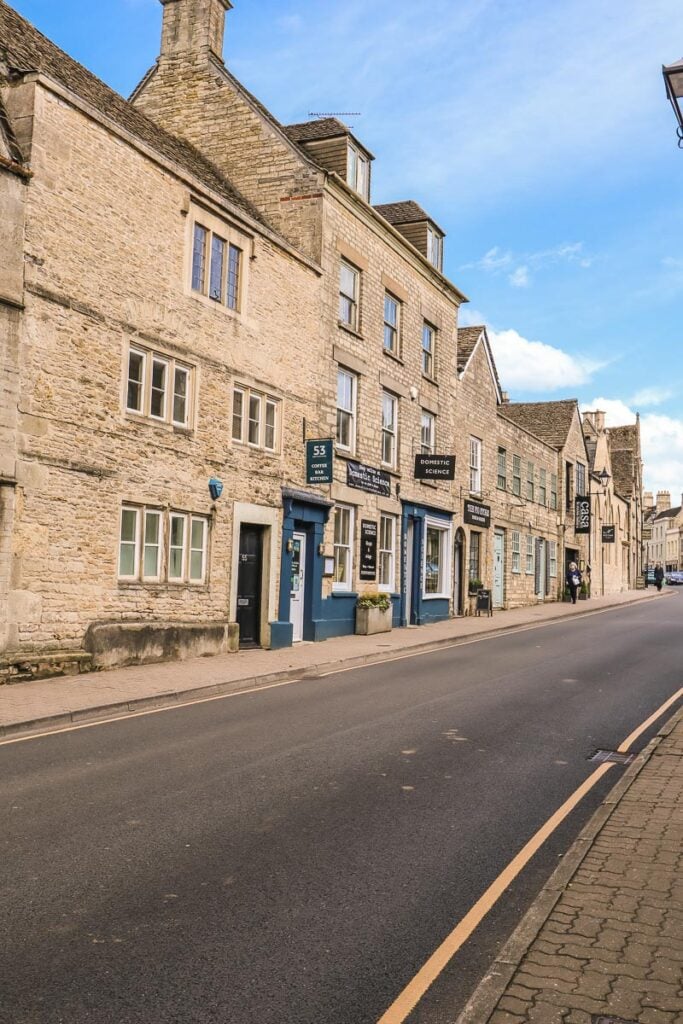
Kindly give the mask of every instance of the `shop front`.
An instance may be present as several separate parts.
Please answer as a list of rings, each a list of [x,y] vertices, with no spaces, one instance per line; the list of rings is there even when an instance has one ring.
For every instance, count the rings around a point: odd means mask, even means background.
[[[401,625],[420,625],[449,618],[451,601],[451,555],[453,548],[452,513],[413,503],[402,502],[402,517]]]
[[[324,534],[332,503],[316,494],[297,490],[283,488],[283,522],[281,554],[279,621],[276,625],[277,646],[284,647],[303,640],[315,641],[326,638],[324,603],[322,597],[322,586],[325,569]],[[271,645],[275,646],[273,625],[271,627]]]

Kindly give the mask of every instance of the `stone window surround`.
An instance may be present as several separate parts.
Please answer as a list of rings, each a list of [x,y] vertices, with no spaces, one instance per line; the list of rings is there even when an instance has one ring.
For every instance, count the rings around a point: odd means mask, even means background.
[[[334,531],[333,542],[334,547],[335,575],[332,585],[332,593],[353,593],[355,526],[357,510],[356,505],[345,505],[341,503],[336,503],[332,517]],[[337,520],[336,515],[337,511],[348,513],[348,543],[344,544],[337,541],[336,530]],[[337,549],[342,549],[348,553],[348,580],[340,582],[336,581],[337,569]]]
[[[226,219],[222,219],[202,205],[191,200],[187,220],[187,234],[184,278],[188,295],[212,309],[219,308],[224,314],[234,317],[243,315],[248,305],[248,261],[247,256],[253,250],[254,238]],[[223,273],[225,281],[228,272],[229,246],[233,245],[241,251],[237,307],[233,308],[227,305],[224,297],[219,301],[208,297],[209,267],[205,268],[205,292],[200,292],[192,288],[192,277],[195,224],[202,226],[210,233],[210,237],[216,235],[225,240],[228,246]]]
[[[117,566],[118,586],[170,587],[189,586],[196,588],[208,585],[209,579],[210,543],[210,516],[161,505],[122,501],[119,519],[119,532]],[[182,518],[185,523],[183,541],[183,571],[181,577],[170,577],[169,568],[171,544],[171,521],[173,517]],[[147,514],[159,517],[157,572],[153,575],[144,575],[144,564],[145,548],[149,546],[146,542]],[[190,559],[192,550],[201,550],[192,547],[192,525],[198,522],[203,523],[202,554],[202,578],[190,578]],[[130,575],[121,574],[121,547],[125,543],[134,545],[134,573]],[[132,541],[125,541],[123,537],[123,521],[125,512],[135,512],[135,535]]]
[[[234,444],[261,451],[271,455],[277,455],[281,454],[283,413],[281,397],[237,380],[233,384],[232,399],[231,438]],[[259,440],[255,442],[249,440],[250,423],[251,399],[259,401],[259,418],[258,422]],[[274,438],[272,447],[266,445],[267,417],[266,413],[268,406],[274,408]],[[236,418],[236,394],[242,395],[242,407],[239,415],[241,424],[240,437],[236,436],[235,430]]]
[[[358,405],[359,375],[357,371],[345,365],[337,365],[337,385],[335,401],[335,406],[337,414],[337,422],[335,426],[335,449],[350,456],[354,456],[356,451]],[[350,409],[339,405],[339,386],[341,377],[347,378],[350,383]],[[339,415],[340,411],[348,416],[350,445],[343,445],[339,440]]]
[[[122,401],[124,413],[127,418],[167,427],[179,432],[192,432],[196,427],[196,411],[197,369],[195,365],[183,359],[179,359],[158,347],[152,348],[131,339],[124,347],[122,382]],[[166,364],[167,370],[165,392],[165,416],[156,416],[151,413],[152,367],[155,360]],[[128,386],[130,378],[130,353],[137,353],[143,358],[142,397],[142,408],[138,410],[128,406]],[[185,422],[173,420],[176,368],[187,372],[188,380],[186,399],[186,417]]]

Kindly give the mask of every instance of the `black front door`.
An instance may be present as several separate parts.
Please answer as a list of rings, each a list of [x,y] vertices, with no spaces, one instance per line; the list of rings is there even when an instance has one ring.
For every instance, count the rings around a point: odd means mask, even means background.
[[[237,621],[239,625],[240,647],[260,646],[262,567],[262,528],[250,525],[241,525],[240,537],[237,606]]]

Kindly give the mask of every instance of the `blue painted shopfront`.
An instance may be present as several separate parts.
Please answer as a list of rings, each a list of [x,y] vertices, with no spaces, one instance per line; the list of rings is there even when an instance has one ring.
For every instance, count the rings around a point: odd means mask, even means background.
[[[283,488],[283,524],[278,626],[279,640],[277,647],[292,646],[293,628],[290,618],[292,563],[292,543],[295,532],[306,535],[306,553],[303,632],[303,640],[318,641],[340,633],[330,631],[330,613],[325,607],[327,602],[322,600],[322,589],[324,566],[324,534],[332,503],[313,493]],[[352,615],[355,607],[355,600],[352,604]],[[343,619],[345,609],[340,607]],[[271,625],[271,638],[274,631]]]
[[[448,619],[450,610],[450,551],[452,543],[452,514],[442,510],[419,504],[402,502],[401,541],[401,585],[400,622],[401,626],[420,625]],[[429,525],[442,535],[440,549],[442,586],[439,595],[426,594],[425,575],[425,546]]]

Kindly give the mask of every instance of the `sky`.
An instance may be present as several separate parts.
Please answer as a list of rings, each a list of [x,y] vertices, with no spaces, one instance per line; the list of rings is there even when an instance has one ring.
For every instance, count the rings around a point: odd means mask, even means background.
[[[609,426],[630,422],[640,413],[646,490],[669,489],[676,505],[683,489],[683,247],[683,151],[677,148],[674,116],[665,96],[660,67],[683,57],[683,4],[676,0],[361,0],[236,0],[227,20],[225,58],[229,69],[284,123],[307,120],[310,113],[339,113],[373,154],[373,203],[416,199],[445,232],[444,271],[471,301],[461,309],[461,324],[486,323],[503,386],[514,402],[577,397],[583,409],[604,409]],[[155,0],[12,0],[12,5],[54,41],[123,95],[128,95],[158,54],[162,6]]]

